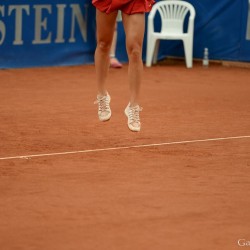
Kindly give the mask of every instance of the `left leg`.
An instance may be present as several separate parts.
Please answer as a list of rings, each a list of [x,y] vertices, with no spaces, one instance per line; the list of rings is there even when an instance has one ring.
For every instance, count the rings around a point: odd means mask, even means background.
[[[131,106],[138,105],[139,99],[140,88],[141,84],[143,67],[142,56],[142,48],[144,35],[145,25],[145,13],[140,13],[129,15],[123,13],[123,22],[124,28],[126,35],[126,46],[129,62],[128,74],[130,90],[130,102]]]
[[[123,20],[124,28],[126,35],[126,47],[129,60],[128,76],[129,80],[130,92],[130,101],[128,105],[125,110],[125,113],[128,118],[128,126],[130,130],[135,131],[140,131],[141,125],[140,120],[139,113],[141,109],[139,105],[139,97],[142,75],[143,68],[142,55],[142,49],[144,33],[145,25],[145,13],[140,13],[129,15],[123,13]]]

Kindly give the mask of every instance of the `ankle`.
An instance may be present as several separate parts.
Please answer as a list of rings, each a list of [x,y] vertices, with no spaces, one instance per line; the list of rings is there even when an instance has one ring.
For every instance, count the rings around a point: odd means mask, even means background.
[[[132,107],[139,106],[138,102],[133,101],[132,103],[130,100],[129,105],[129,107]]]
[[[101,91],[98,91],[98,92],[97,96],[101,97],[109,95],[107,94],[109,93],[105,90]]]

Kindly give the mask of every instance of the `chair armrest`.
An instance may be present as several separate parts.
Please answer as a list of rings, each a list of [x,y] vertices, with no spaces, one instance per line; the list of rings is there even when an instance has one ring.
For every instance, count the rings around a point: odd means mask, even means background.
[[[194,33],[194,19],[196,18],[192,17],[189,17],[189,19],[187,33]]]
[[[153,32],[154,32],[154,17],[150,16],[148,16],[148,31]]]
[[[157,9],[155,5],[157,4],[153,5],[153,6],[150,12],[149,13],[148,18],[150,19],[154,19]]]
[[[153,32],[154,32],[154,18],[156,14],[157,10],[158,9],[154,7],[156,6],[154,5],[151,10],[148,16],[148,31]]]

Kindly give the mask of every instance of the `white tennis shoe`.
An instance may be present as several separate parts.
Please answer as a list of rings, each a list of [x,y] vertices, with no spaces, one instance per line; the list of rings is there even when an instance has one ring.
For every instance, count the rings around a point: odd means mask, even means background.
[[[126,108],[124,112],[128,119],[128,126],[130,130],[135,132],[139,132],[141,128],[141,124],[140,119],[139,112],[143,110],[142,109],[139,105],[133,106],[131,108],[130,103],[129,103]]]
[[[103,96],[99,95],[97,95],[97,99],[94,103],[94,104],[98,104],[98,116],[100,121],[108,121],[111,117],[111,113],[110,104],[111,98],[109,94],[107,92],[107,94]]]

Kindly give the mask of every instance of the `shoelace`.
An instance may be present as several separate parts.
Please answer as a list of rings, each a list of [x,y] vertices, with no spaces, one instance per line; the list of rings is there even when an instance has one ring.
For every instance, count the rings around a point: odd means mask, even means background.
[[[108,96],[104,96],[100,98],[96,98],[98,99],[94,102],[94,104],[98,104],[98,107],[99,111],[104,112],[109,110],[109,105]]]
[[[130,123],[140,123],[140,121],[139,112],[142,111],[143,108],[138,106],[133,106],[135,107],[130,107],[129,110],[128,114]]]

